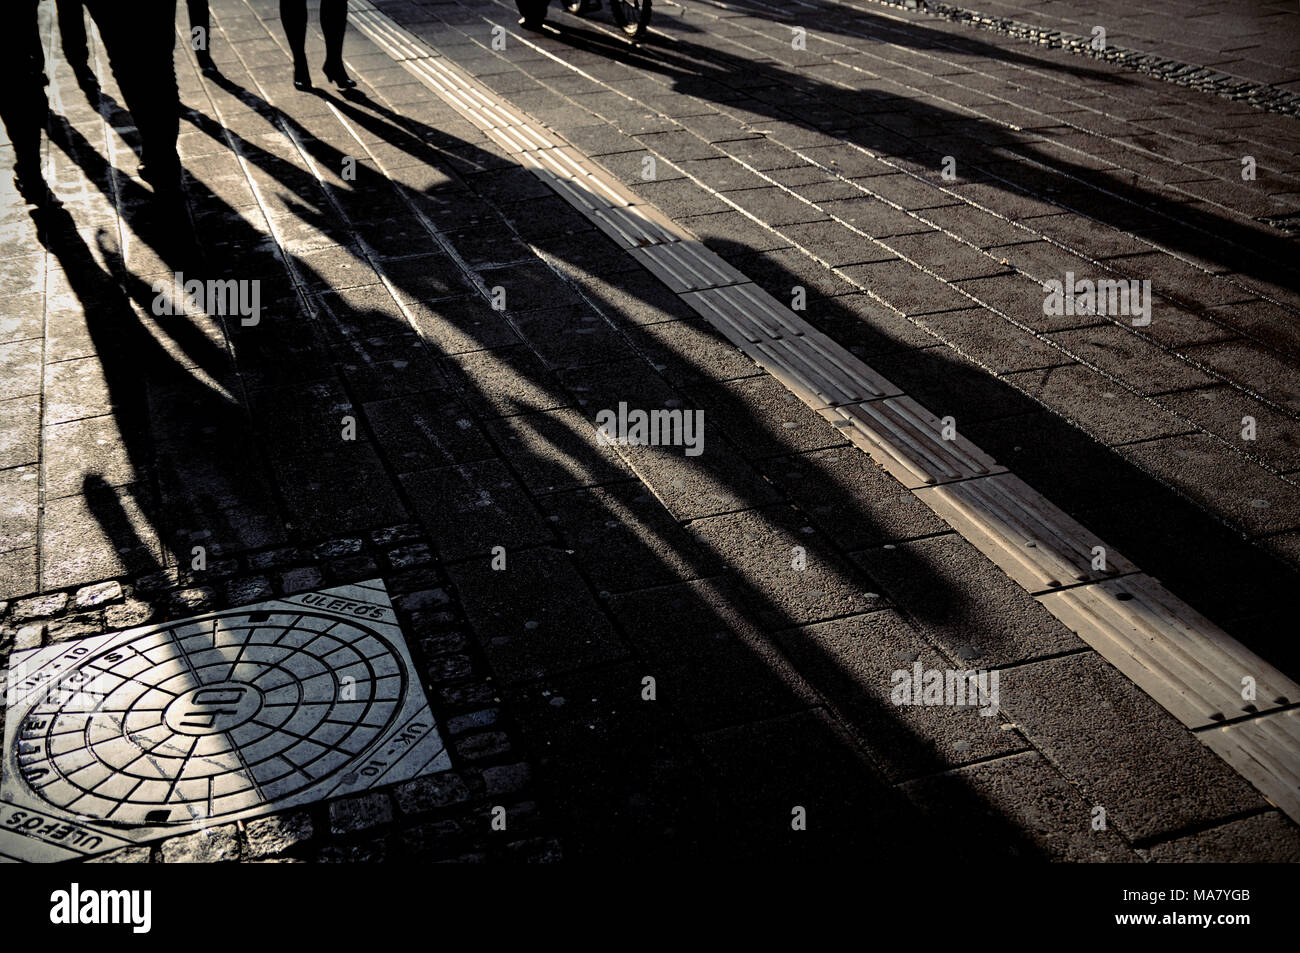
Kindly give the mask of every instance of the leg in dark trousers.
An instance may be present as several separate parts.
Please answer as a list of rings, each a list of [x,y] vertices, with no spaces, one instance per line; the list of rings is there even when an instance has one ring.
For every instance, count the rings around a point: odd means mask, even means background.
[[[347,20],[347,0],[321,0],[320,20],[325,39],[327,55],[323,68],[326,77],[343,89],[355,87],[356,83],[347,74],[342,59],[342,49]],[[294,86],[299,89],[311,89],[310,73],[305,54],[307,15],[306,0],[280,0],[280,14],[287,40],[292,52],[294,64]]]
[[[15,151],[14,174],[19,191],[31,201],[41,201],[47,194],[40,172],[41,134],[48,118],[48,102],[45,91],[44,59],[37,19],[37,0],[11,0],[8,21],[0,34],[0,79],[6,92],[0,98],[0,117]]]
[[[181,168],[177,150],[180,108],[179,95],[173,62],[176,0],[136,0],[128,6],[117,0],[84,0],[97,26],[106,49],[113,72],[140,135],[143,166],[140,172],[158,193],[177,193],[181,185]]]
[[[83,0],[56,0],[57,20],[64,56],[81,83],[93,77],[89,64],[89,54]]]
[[[201,69],[205,73],[210,74],[218,72],[210,56],[211,47],[210,17],[208,0],[186,0],[187,10],[190,28],[190,45]]]
[[[294,84],[298,89],[307,89],[311,87],[310,73],[305,54],[307,11],[305,0],[280,0],[280,17],[293,58]]]

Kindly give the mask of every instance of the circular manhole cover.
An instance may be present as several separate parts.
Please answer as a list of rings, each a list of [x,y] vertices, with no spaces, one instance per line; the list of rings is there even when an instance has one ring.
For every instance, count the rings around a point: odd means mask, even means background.
[[[213,820],[291,796],[331,775],[347,772],[383,737],[399,714],[408,679],[403,657],[386,638],[362,622],[312,612],[244,610],[165,626],[87,653],[59,676],[60,686],[27,711],[20,734],[19,760],[23,782],[40,801],[91,820],[124,826],[188,824],[199,818]]]

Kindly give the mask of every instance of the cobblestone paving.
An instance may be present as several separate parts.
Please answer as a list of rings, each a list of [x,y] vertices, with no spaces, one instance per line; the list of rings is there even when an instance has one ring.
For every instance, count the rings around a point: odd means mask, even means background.
[[[8,190],[3,211],[4,335],[0,653],[377,575],[389,586],[453,757],[453,771],[314,809],[189,835],[108,858],[127,861],[767,857],[923,851],[1078,860],[1297,859],[1300,831],[1180,726],[820,419],[712,333],[657,282],[383,53],[351,33],[346,56],[362,87],[349,97],[295,93],[274,2],[213,2],[215,78],[202,78],[182,51],[183,153],[204,256],[180,259],[154,225],[107,69],[101,109],[91,108],[51,44],[54,121],[47,168],[67,211],[36,225]],[[475,2],[382,5],[458,64],[564,134],[780,298],[804,285],[810,320],[958,420],[961,429],[1277,664],[1290,667],[1280,599],[1295,571],[1242,533],[1296,562],[1294,425],[1291,238],[1257,220],[1295,211],[1291,121],[927,22],[915,26],[845,8],[809,27],[807,52],[791,52],[789,24],[699,2],[662,13],[669,40],[637,51],[558,13],[562,34],[491,50],[491,21],[514,26],[513,6]],[[1147,276],[1164,299],[1145,330],[1121,320],[1046,321],[1038,282],[1067,271]],[[590,420],[617,405],[702,408],[714,425],[699,459],[671,447],[598,446]],[[889,672],[994,665],[1005,677],[1000,718],[966,708],[892,706]],[[153,315],[153,281],[187,274],[261,280],[261,321]],[[1261,420],[1258,446],[1236,447],[1229,423],[1248,411]],[[1258,159],[1258,179],[1240,181],[1239,150]],[[941,156],[957,156],[957,180],[940,178]]]
[[[1055,0],[972,0],[956,4],[926,4],[932,7],[966,8],[992,17],[1003,18],[1049,30],[1092,37],[1094,27],[1103,26],[1107,43],[1176,60],[1284,91],[1300,92],[1300,54],[1295,43],[1300,26],[1300,9],[1285,0],[1223,0],[1197,4],[1194,8],[1169,0],[1152,0],[1138,7],[1113,0],[1068,3]]]

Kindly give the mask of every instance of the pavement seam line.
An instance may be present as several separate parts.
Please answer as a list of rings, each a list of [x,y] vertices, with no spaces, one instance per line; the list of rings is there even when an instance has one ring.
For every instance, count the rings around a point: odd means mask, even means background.
[[[943,422],[907,395],[832,404],[815,394],[819,381],[806,379],[766,354],[761,345],[778,341],[805,346],[811,365],[826,375],[833,362],[860,369],[860,376],[885,380],[852,354],[827,339],[834,361],[814,353],[810,343],[821,336],[813,327],[760,289],[651,204],[642,202],[626,186],[560,136],[454,66],[365,0],[353,3],[353,21],[359,30],[532,172],[655,275],[736,346],[886,469],[949,524],[948,516],[917,490],[993,479],[1008,472],[961,435],[940,437]],[[1107,561],[1111,551],[1092,536],[1075,539],[1082,527],[1041,496],[1031,504],[1038,520],[1077,550],[1095,555],[1089,569],[1078,567],[1089,584],[1036,596],[1037,601],[1189,729],[1240,716],[1222,711],[1232,703],[1252,717],[1217,731],[1196,736],[1293,819],[1300,820],[1300,796],[1288,773],[1287,763],[1300,763],[1300,719],[1281,709],[1300,695],[1299,686],[1147,576],[1136,572],[1117,580]],[[1023,548],[1042,549],[1043,539],[1027,540],[995,508],[982,513],[972,507],[956,530],[1023,588]],[[1234,663],[1259,684],[1266,710],[1237,704],[1238,683],[1223,673],[1224,663]],[[752,318],[755,295],[781,326],[775,329]],[[628,220],[620,228],[612,219],[616,214]],[[1068,554],[1055,559],[1071,565]]]

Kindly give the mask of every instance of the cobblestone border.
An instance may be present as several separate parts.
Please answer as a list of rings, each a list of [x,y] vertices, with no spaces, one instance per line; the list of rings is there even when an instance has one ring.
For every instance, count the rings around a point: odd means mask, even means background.
[[[172,567],[0,602],[0,693],[11,652],[249,604],[272,598],[381,575],[385,582],[425,691],[452,758],[451,770],[245,821],[217,825],[89,858],[90,862],[172,862],[278,861],[363,862],[389,859],[527,862],[560,860],[564,851],[535,799],[533,771],[444,570],[421,526],[408,522],[352,537],[278,546],[212,559],[205,570]],[[492,830],[492,812],[498,805],[506,810],[506,831]],[[6,713],[0,703],[0,730]]]
[[[987,30],[1040,45],[1102,60],[1178,85],[1234,100],[1244,101],[1262,110],[1290,116],[1300,116],[1300,93],[1287,92],[1268,85],[1254,83],[1205,67],[1109,44],[1102,50],[1093,49],[1091,37],[1054,30],[941,2],[930,3],[926,0],[866,0],[874,4],[917,12]],[[1300,223],[1290,223],[1286,231],[1300,231]]]

